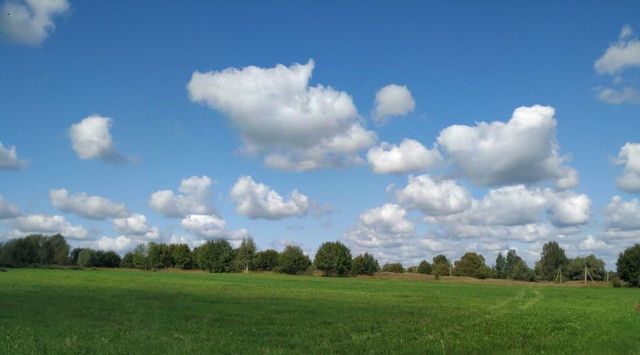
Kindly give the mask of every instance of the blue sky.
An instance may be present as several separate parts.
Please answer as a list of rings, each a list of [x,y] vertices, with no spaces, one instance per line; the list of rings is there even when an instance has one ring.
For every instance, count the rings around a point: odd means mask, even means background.
[[[531,263],[547,240],[558,240],[571,255],[597,253],[612,267],[617,252],[640,240],[640,149],[639,94],[640,52],[638,2],[553,2],[530,4],[510,2],[405,2],[397,4],[378,2],[231,2],[225,3],[137,1],[133,4],[108,1],[4,1],[0,32],[0,144],[0,240],[34,232],[74,231],[72,244],[116,249],[122,252],[144,241],[183,241],[196,245],[206,238],[252,236],[262,249],[296,242],[311,254],[323,240],[343,240],[356,252],[371,251],[383,260],[396,260],[410,264],[442,252],[455,258],[470,250],[482,252],[491,264],[497,252],[514,246]],[[208,177],[190,180],[199,192],[177,197],[182,179]],[[173,190],[172,199],[154,202],[152,193]],[[340,136],[355,146],[338,148],[328,141]],[[514,111],[519,106],[524,129],[516,128]],[[477,140],[452,128],[464,124]],[[50,190],[66,189],[55,204]],[[574,171],[580,179],[559,184]],[[404,138],[418,143],[398,148]]]

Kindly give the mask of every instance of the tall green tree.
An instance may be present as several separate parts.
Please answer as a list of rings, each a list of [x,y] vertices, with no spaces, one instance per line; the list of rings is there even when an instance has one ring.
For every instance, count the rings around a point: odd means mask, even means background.
[[[621,279],[626,282],[630,285],[634,287],[640,287],[640,244],[636,244],[631,247],[627,248],[624,252],[620,253],[617,263],[617,272],[620,278]]]
[[[315,256],[314,264],[317,269],[322,271],[324,276],[345,276],[349,274],[352,266],[352,258],[350,249],[338,241],[334,242],[324,242],[318,249]]]
[[[170,244],[170,250],[172,257],[173,267],[180,269],[188,269],[192,268],[193,261],[192,257],[192,253],[188,245],[184,244]]]
[[[217,239],[208,241],[200,247],[199,254],[199,259],[198,263],[201,268],[210,272],[221,273],[233,271],[233,266],[234,254],[233,249],[227,240],[223,239]]]
[[[496,259],[495,266],[496,277],[502,279],[507,278],[507,274],[506,269],[507,267],[506,260],[502,254],[500,251]]]
[[[432,270],[432,267],[430,263],[425,260],[422,260],[418,266],[417,271],[418,273],[427,274],[431,274]]]
[[[252,238],[244,238],[235,253],[234,269],[237,271],[242,271],[247,272],[250,270],[254,270],[254,263],[255,259],[256,247],[255,243]]]
[[[431,260],[433,261],[432,268],[432,273],[437,276],[442,275],[449,275],[450,273],[451,267],[451,263],[447,257],[443,255],[437,255]]]
[[[550,241],[543,245],[543,249],[541,254],[541,258],[536,264],[536,273],[540,279],[551,281],[555,279],[559,272],[566,278],[566,270],[569,260],[566,256],[564,249],[560,247],[558,243],[554,241]]]

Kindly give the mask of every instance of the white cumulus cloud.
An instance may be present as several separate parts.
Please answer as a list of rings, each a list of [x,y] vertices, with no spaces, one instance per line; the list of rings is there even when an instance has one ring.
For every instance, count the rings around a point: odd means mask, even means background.
[[[468,209],[471,205],[471,198],[468,192],[454,181],[450,180],[437,181],[426,175],[415,176],[409,176],[407,186],[402,189],[396,191],[396,197],[400,205],[408,209],[418,209],[428,216],[438,216],[458,213]]]
[[[124,163],[127,159],[116,150],[110,131],[113,121],[111,118],[97,115],[93,115],[85,118],[79,122],[72,125],[69,129],[69,135],[72,143],[72,147],[80,159],[86,160],[93,159],[99,159],[111,163]]]
[[[115,203],[105,198],[98,196],[91,196],[83,192],[71,193],[65,189],[51,189],[49,195],[53,206],[60,211],[73,213],[90,219],[103,220],[107,218],[125,217],[128,213],[125,203]]]
[[[221,238],[233,240],[239,240],[248,237],[249,233],[244,229],[233,231],[228,230],[226,227],[226,221],[214,215],[199,215],[195,214],[193,215],[189,215],[182,219],[181,226],[185,229],[203,238]]]
[[[37,46],[54,31],[55,27],[54,18],[67,12],[70,7],[67,0],[6,0],[2,7],[2,15],[0,18],[0,33],[6,40],[31,46]]]
[[[255,182],[251,176],[242,176],[236,182],[232,188],[230,194],[232,199],[236,204],[236,211],[240,214],[248,217],[252,219],[256,219],[260,218],[273,220],[302,215],[307,212],[309,205],[309,200],[307,196],[295,190],[291,192],[289,200],[285,200],[279,193],[272,189],[267,185]]]
[[[279,64],[272,68],[249,66],[241,69],[230,68],[220,71],[194,72],[186,88],[192,101],[204,104],[225,114],[240,131],[245,145],[244,150],[251,154],[263,155],[267,166],[285,170],[307,170],[325,167],[347,165],[361,160],[357,152],[374,144],[377,139],[376,134],[364,128],[352,99],[347,93],[322,85],[308,86],[315,64],[311,59],[307,64],[294,64],[289,67]]]
[[[16,231],[22,235],[31,234],[54,234],[59,233],[70,239],[79,239],[79,240],[87,238],[88,232],[84,227],[80,226],[71,225],[63,216],[55,215],[52,216],[39,214],[34,214],[30,215],[22,216],[10,220],[9,223],[18,230]]]
[[[640,66],[640,40],[634,36],[634,33],[630,26],[624,26],[620,34],[618,41],[610,45],[602,56],[594,62],[594,67],[597,72],[603,74],[616,74],[628,68],[633,67]]]
[[[135,213],[126,217],[120,218],[115,218],[112,222],[115,230],[127,236],[143,237],[149,239],[157,239],[159,235],[159,231],[157,227],[148,226],[146,216]]]
[[[20,169],[26,167],[27,162],[18,158],[17,152],[15,146],[5,147],[0,141],[0,170],[15,170]]]
[[[399,247],[408,240],[415,238],[415,225],[406,218],[406,210],[395,204],[385,204],[383,206],[371,209],[361,214],[357,226],[345,234],[344,239],[362,248],[388,248]]]
[[[385,123],[390,116],[404,116],[411,112],[415,109],[415,101],[409,89],[405,86],[394,84],[389,84],[380,89],[376,94],[375,101],[375,106],[374,119],[376,123],[381,124]]]
[[[624,167],[622,174],[617,179],[617,184],[620,189],[629,192],[640,192],[640,143],[626,143],[619,151],[617,159],[615,163],[619,165],[623,165]]]
[[[163,190],[155,192],[150,196],[149,204],[151,208],[162,214],[166,217],[175,218],[182,218],[190,214],[214,214],[215,210],[212,205],[210,200],[211,196],[211,191],[210,189],[212,182],[210,178],[206,176],[192,176],[182,180],[179,189],[179,193],[175,194],[172,190]]]
[[[437,149],[428,149],[418,141],[411,139],[403,139],[399,145],[395,145],[384,142],[377,146],[369,149],[366,156],[370,166],[374,172],[380,174],[387,173],[398,174],[421,171],[427,170],[442,161],[442,157]]]
[[[443,150],[464,175],[476,184],[487,186],[518,184],[523,183],[528,184],[550,179],[557,182],[558,187],[569,188],[577,184],[577,172],[572,168],[565,165],[567,158],[560,155],[556,134],[555,110],[551,107],[537,105],[529,107],[518,107],[508,122],[495,121],[491,123],[481,122],[474,126],[458,125],[450,126],[441,131],[437,141]]]

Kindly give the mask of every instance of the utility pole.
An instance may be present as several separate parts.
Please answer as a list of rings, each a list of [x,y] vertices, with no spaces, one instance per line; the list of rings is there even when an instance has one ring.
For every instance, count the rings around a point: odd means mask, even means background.
[[[449,276],[452,276],[452,266],[450,263],[449,270]]]
[[[585,264],[584,269],[584,283],[586,286],[587,282],[587,267]]]

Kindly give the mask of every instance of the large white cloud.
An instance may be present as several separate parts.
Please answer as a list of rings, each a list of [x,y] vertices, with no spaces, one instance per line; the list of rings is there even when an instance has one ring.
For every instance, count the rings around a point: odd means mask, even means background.
[[[415,227],[413,223],[406,218],[406,210],[395,204],[385,204],[383,206],[371,209],[360,215],[359,222],[357,226],[344,235],[344,239],[353,244],[361,248],[386,248],[399,247],[408,240],[415,238]]]
[[[272,189],[267,185],[255,182],[251,176],[241,176],[233,186],[230,194],[232,199],[236,204],[236,211],[240,214],[248,217],[252,219],[256,219],[260,218],[273,220],[302,215],[307,212],[309,205],[309,200],[307,196],[298,192],[297,190],[292,191],[289,200],[285,200],[279,193]]]
[[[123,203],[115,203],[105,198],[98,196],[91,196],[83,192],[71,193],[65,189],[52,189],[49,194],[53,206],[61,211],[73,213],[90,219],[103,220],[107,218],[113,218],[128,216],[127,206]]]
[[[594,64],[594,69],[600,74],[607,74],[613,77],[613,87],[601,86],[596,88],[597,98],[607,103],[614,104],[621,104],[625,103],[636,104],[640,104],[640,91],[624,79],[621,74],[625,71],[634,67],[640,67],[640,41],[631,27],[627,25],[622,28],[618,41],[610,45],[605,52]]]
[[[411,112],[415,109],[415,102],[411,93],[407,87],[395,84],[389,84],[380,89],[376,94],[375,103],[374,120],[379,124],[385,123],[390,116],[403,116]]]
[[[181,218],[191,214],[215,214],[215,210],[210,202],[211,194],[210,188],[212,183],[210,178],[206,176],[192,176],[182,180],[179,189],[179,193],[175,194],[172,190],[163,190],[155,192],[150,196],[149,205],[153,209],[167,217],[174,218]]]
[[[367,159],[373,171],[378,174],[387,173],[399,174],[426,170],[442,161],[442,157],[436,148],[430,150],[416,140],[410,139],[403,139],[399,145],[394,145],[384,142],[377,146],[370,149],[367,153]]]
[[[135,213],[126,217],[120,218],[115,218],[112,222],[115,230],[127,236],[143,237],[149,239],[157,239],[159,235],[159,231],[157,227],[153,227],[148,225],[146,216]]]
[[[623,172],[617,179],[618,188],[628,192],[640,192],[640,143],[626,143],[620,150],[617,157],[616,164],[624,166]]]
[[[496,121],[491,123],[481,122],[474,126],[458,125],[450,126],[441,131],[437,141],[443,150],[463,174],[476,184],[487,186],[534,183],[549,179],[556,181],[559,188],[570,188],[578,184],[577,171],[565,165],[566,157],[560,156],[556,135],[555,111],[552,107],[536,105],[529,107],[519,107],[514,111],[511,119],[507,122]]]
[[[610,45],[602,56],[594,63],[594,67],[598,73],[604,74],[604,73],[613,75],[619,73],[627,68],[640,66],[640,41],[634,34],[630,26],[624,26],[620,34],[618,41]]]
[[[79,122],[72,125],[69,129],[69,135],[72,143],[72,147],[80,159],[86,160],[91,159],[101,159],[107,162],[114,163],[122,163],[126,162],[126,158],[117,151],[113,142],[110,131],[113,121],[111,118],[97,115],[93,115],[85,118]]]
[[[85,228],[81,226],[71,225],[63,216],[55,215],[52,216],[39,214],[33,214],[19,217],[9,220],[9,224],[16,228],[17,232],[22,235],[31,234],[54,234],[59,233],[70,239],[86,239],[89,233]]]
[[[2,7],[2,15],[0,18],[0,32],[5,39],[9,41],[32,46],[38,45],[54,31],[55,27],[54,18],[67,12],[70,7],[67,0],[24,0],[20,1],[6,0]]]
[[[233,231],[228,230],[226,227],[226,221],[214,215],[199,215],[195,214],[193,215],[189,215],[182,219],[181,224],[183,228],[203,238],[221,238],[233,240],[239,240],[248,237],[249,233],[244,229]]]
[[[633,236],[640,237],[640,200],[636,199],[632,199],[628,201],[624,201],[621,196],[614,196],[604,210],[605,216],[605,220],[604,221],[606,229],[610,232],[609,236]],[[625,232],[632,232],[630,233],[623,233]]]
[[[359,161],[358,151],[373,145],[377,139],[375,133],[366,130],[361,124],[357,110],[351,98],[347,93],[320,85],[308,86],[315,64],[311,59],[307,64],[294,64],[288,67],[280,64],[272,68],[263,68],[251,66],[240,69],[230,68],[220,71],[194,72],[186,88],[192,101],[205,104],[223,113],[240,129],[246,152],[265,156],[265,164],[271,167],[286,170],[305,170],[350,164]]]
[[[428,216],[438,216],[458,213],[463,211],[471,206],[471,198],[468,192],[454,181],[450,180],[437,181],[426,175],[415,176],[409,176],[407,186],[396,191],[396,197],[400,205],[408,209],[418,209]]]
[[[1,194],[0,196],[0,219],[13,218],[19,216],[20,214],[19,210],[17,206],[5,200],[3,196]]]
[[[0,141],[0,170],[15,170],[20,169],[26,167],[27,162],[18,158],[17,152],[15,146],[5,147]]]

